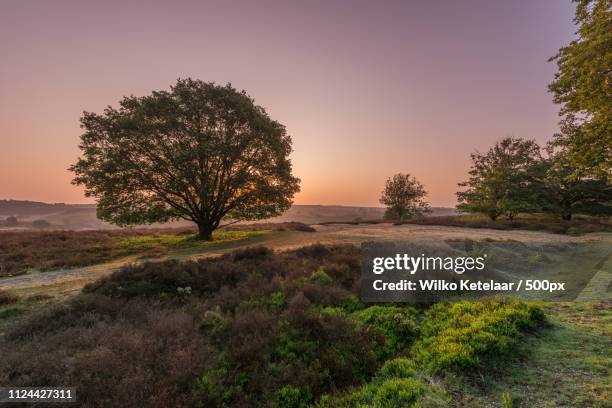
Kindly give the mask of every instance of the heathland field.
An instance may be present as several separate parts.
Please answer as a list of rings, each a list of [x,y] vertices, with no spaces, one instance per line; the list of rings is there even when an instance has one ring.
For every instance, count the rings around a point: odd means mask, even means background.
[[[83,406],[150,406],[405,407],[409,406],[572,407],[610,406],[612,356],[612,306],[610,295],[612,233],[558,234],[537,231],[387,223],[307,225],[293,223],[237,227],[218,231],[211,242],[195,240],[190,230],[62,231],[0,233],[0,333],[0,384],[76,386]],[[361,257],[359,243],[375,240],[442,244],[453,250],[492,252],[499,273],[517,274],[536,266],[552,277],[555,273],[572,276],[583,285],[580,302],[467,301],[429,305],[365,304],[359,300]]]

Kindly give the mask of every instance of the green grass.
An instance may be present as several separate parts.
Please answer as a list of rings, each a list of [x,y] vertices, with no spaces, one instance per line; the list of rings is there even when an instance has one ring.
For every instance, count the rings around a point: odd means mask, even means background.
[[[514,407],[611,407],[612,391],[611,373],[612,367],[612,309],[609,303],[573,303],[552,303],[543,305],[550,322],[549,326],[534,335],[523,339],[520,352],[506,364],[503,369],[496,372],[482,372],[477,376],[468,380],[458,376],[448,381],[446,386],[457,399],[457,406],[502,406],[504,392],[509,394]]]
[[[232,242],[263,235],[269,234],[272,230],[218,230],[213,233],[213,239],[210,241],[203,241],[199,239],[195,233],[191,234],[178,235],[162,234],[129,237],[116,240],[113,246],[117,249],[132,253],[142,252],[154,249],[179,249],[199,247],[206,247],[214,245]]]

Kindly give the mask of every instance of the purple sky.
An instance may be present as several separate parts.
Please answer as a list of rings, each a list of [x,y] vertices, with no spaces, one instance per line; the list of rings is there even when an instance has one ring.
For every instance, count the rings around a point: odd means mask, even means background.
[[[0,4],[0,197],[57,202],[86,202],[81,189],[70,185],[72,175],[65,169],[78,158],[79,118],[83,110],[99,112],[128,94],[140,95],[167,88],[179,77],[191,77],[219,83],[231,82],[235,87],[246,90],[275,119],[286,125],[294,140],[294,173],[302,179],[302,192],[296,196],[296,204],[376,205],[385,179],[398,171],[411,173],[425,184],[432,205],[454,206],[456,183],[466,178],[471,151],[487,149],[495,141],[509,135],[545,141],[557,130],[557,110],[545,88],[553,77],[555,65],[546,60],[574,37],[573,6],[567,0],[473,1],[331,2],[327,1],[161,2],[8,1]]]

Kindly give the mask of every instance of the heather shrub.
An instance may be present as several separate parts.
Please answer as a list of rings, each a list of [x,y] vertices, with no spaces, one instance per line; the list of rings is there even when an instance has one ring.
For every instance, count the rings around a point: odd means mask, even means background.
[[[251,247],[247,247],[242,249],[235,250],[232,254],[231,258],[235,261],[247,260],[261,259],[267,258],[273,255],[273,251],[267,247],[261,246],[255,246]]]
[[[15,295],[11,293],[6,291],[0,290],[0,306],[8,304],[15,303],[18,301],[18,297]]]
[[[195,406],[200,398],[196,388],[196,379],[207,367],[211,358],[212,349],[206,338],[200,335],[198,326],[193,316],[179,310],[161,309],[157,305],[140,302],[127,302],[110,299],[103,303],[99,297],[86,296],[77,301],[54,307],[32,317],[8,333],[5,339],[0,340],[0,383],[18,386],[39,386],[43,384],[69,384],[77,388],[79,401],[82,406]]]
[[[380,345],[378,337],[348,319],[337,317],[322,317],[312,309],[310,302],[302,295],[297,295],[291,301],[287,309],[277,316],[258,310],[250,311],[235,317],[214,335],[214,341],[219,351],[218,368],[203,375],[201,382],[206,406],[257,406],[271,401],[278,406],[302,406],[313,401],[316,396],[363,381],[373,374],[378,366],[374,351]]]
[[[190,287],[193,294],[197,296],[206,295],[210,302],[225,308],[233,309],[244,301],[255,297],[268,295],[272,291],[277,291],[282,287],[287,299],[299,292],[304,292],[313,302],[329,304],[342,303],[355,291],[354,286],[360,275],[359,251],[356,247],[346,246],[325,246],[317,244],[312,246],[277,254],[264,247],[253,247],[244,249],[216,258],[182,262],[172,260],[125,266],[118,271],[86,286],[83,291],[119,298],[154,298],[162,300],[171,300],[175,298],[179,287]],[[343,275],[343,281],[336,281],[334,274]],[[348,258],[353,260],[348,267],[344,264]],[[323,259],[321,253],[328,254]]]
[[[127,248],[117,244],[121,241],[132,238],[148,236],[157,236],[161,234],[176,234],[177,230],[166,229],[146,230],[137,229],[85,231],[52,231],[41,229],[43,230],[17,231],[0,231],[0,276],[7,276],[21,274],[32,268],[39,269],[44,271],[58,268],[91,265],[134,253],[133,248]]]
[[[359,301],[360,253],[357,247],[315,245],[291,251],[275,253],[264,247],[252,247],[214,258],[181,262],[174,260],[130,265],[85,287],[84,292],[68,301],[50,305],[12,325],[0,339],[0,384],[23,386],[46,384],[70,384],[79,388],[79,398],[83,406],[131,406],[163,406],[246,407],[255,406],[300,407],[316,404],[321,407],[349,407],[446,406],[448,400],[428,376],[462,368],[480,367],[498,355],[508,354],[523,335],[543,322],[542,310],[524,303],[468,302],[435,305],[427,309],[403,305],[368,305]]]
[[[43,271],[61,268],[91,265],[130,255],[137,255],[141,257],[156,257],[166,253],[171,249],[204,246],[214,244],[195,239],[195,230],[180,228],[155,228],[153,229],[135,229],[76,231],[50,230],[44,229],[21,231],[0,231],[0,276],[23,274],[30,269],[38,269]],[[213,237],[215,243],[235,241],[267,233],[274,229],[303,229],[304,225],[266,224],[235,227],[216,231]],[[255,251],[273,253],[268,249],[260,248]],[[246,254],[236,256],[249,256],[249,249]]]

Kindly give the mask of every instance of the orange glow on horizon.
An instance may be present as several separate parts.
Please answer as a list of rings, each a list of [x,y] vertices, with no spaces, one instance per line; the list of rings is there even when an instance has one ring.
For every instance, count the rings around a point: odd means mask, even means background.
[[[67,169],[79,156],[79,118],[83,110],[100,112],[108,105],[116,105],[123,95],[145,95],[154,90],[166,89],[179,77],[191,77],[219,83],[231,82],[235,87],[246,90],[274,119],[284,124],[292,137],[294,174],[303,181],[294,203],[375,206],[386,179],[397,172],[411,173],[425,185],[432,206],[454,206],[458,182],[465,180],[471,151],[487,149],[495,141],[509,135],[545,141],[557,130],[558,111],[546,89],[556,68],[546,60],[573,37],[573,6],[550,0],[539,2],[490,2],[483,0],[468,4],[399,2],[376,7],[371,3],[278,3],[263,5],[246,2],[182,5],[146,3],[147,7],[110,1],[96,4],[68,1],[57,3],[4,2],[0,7],[0,53],[5,57],[0,67],[0,198],[50,202],[93,203],[80,188],[70,184],[72,176]]]

